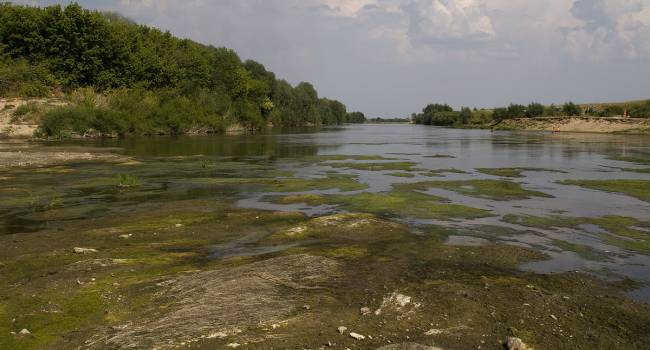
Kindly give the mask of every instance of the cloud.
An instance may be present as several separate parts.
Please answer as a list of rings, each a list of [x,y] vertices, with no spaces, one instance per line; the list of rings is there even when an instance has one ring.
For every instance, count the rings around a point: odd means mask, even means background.
[[[573,58],[578,61],[589,60],[630,59],[650,59],[650,1],[646,0],[576,0],[573,5],[571,12],[576,19],[580,21],[578,25],[564,29],[566,48]]]

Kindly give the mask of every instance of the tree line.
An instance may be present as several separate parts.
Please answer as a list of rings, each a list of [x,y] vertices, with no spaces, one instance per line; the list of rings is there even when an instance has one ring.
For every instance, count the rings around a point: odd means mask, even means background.
[[[277,126],[325,125],[365,121],[362,113],[348,113],[344,104],[338,101],[320,97],[311,83],[303,82],[293,86],[253,60],[242,61],[235,51],[226,48],[200,44],[191,40],[177,38],[166,32],[136,23],[116,13],[102,13],[85,9],[75,3],[65,6],[33,7],[0,2],[0,96],[41,97],[56,95],[72,96],[73,105],[49,110],[43,117],[43,133],[58,136],[70,131],[80,133],[91,131],[110,134],[149,133],[182,133],[196,128],[219,133],[235,123],[249,129],[258,129],[270,124]]]
[[[540,103],[534,102],[527,105],[511,104],[507,107],[503,107],[491,109],[472,109],[464,107],[459,110],[455,110],[447,104],[430,104],[424,107],[421,113],[412,113],[411,120],[417,124],[444,126],[476,126],[476,127],[493,125],[507,119],[522,118],[556,117],[579,116],[604,117],[620,117],[625,116],[635,118],[650,118],[650,100],[646,101],[623,104],[609,104],[590,106],[583,106],[570,102],[558,106],[554,105],[546,106]]]

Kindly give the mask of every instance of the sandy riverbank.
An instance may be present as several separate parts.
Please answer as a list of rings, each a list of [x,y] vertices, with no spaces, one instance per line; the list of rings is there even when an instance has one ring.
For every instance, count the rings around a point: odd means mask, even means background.
[[[497,129],[504,130],[542,130],[566,132],[585,132],[608,133],[624,132],[625,133],[650,133],[650,119],[628,118],[605,118],[583,117],[550,117],[548,118],[520,118],[502,121],[497,127]]]

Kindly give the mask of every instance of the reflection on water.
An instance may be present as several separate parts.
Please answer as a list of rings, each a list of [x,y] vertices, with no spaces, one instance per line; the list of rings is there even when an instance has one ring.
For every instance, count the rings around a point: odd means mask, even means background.
[[[357,181],[367,185],[367,189],[343,192],[350,194],[362,192],[389,192],[395,183],[411,183],[432,180],[427,171],[441,169],[455,169],[465,171],[442,173],[436,180],[502,179],[477,172],[476,168],[547,168],[564,172],[524,171],[522,177],[508,179],[522,184],[525,189],[539,191],[552,196],[508,201],[498,201],[460,194],[456,191],[431,188],[426,193],[444,198],[452,203],[488,210],[493,216],[470,220],[425,220],[420,218],[391,216],[396,220],[412,224],[414,231],[421,232],[423,226],[434,224],[463,231],[447,238],[448,244],[477,245],[494,243],[517,244],[545,251],[552,259],[528,264],[522,268],[540,272],[581,270],[606,277],[627,276],[650,282],[650,259],[647,255],[613,246],[602,239],[602,227],[588,224],[572,228],[532,228],[501,221],[506,214],[543,216],[592,217],[614,215],[650,220],[650,204],[628,196],[556,184],[562,179],[650,179],[650,174],[620,170],[642,166],[608,158],[608,156],[633,156],[650,153],[650,138],[645,136],[460,130],[408,125],[356,125],[347,127],[288,131],[277,130],[265,135],[156,137],[116,140],[72,141],[34,145],[30,149],[99,149],[131,157],[137,164],[128,166],[94,162],[66,165],[72,171],[13,169],[2,169],[0,184],[0,233],[18,233],[65,227],[65,221],[96,217],[153,201],[167,201],[194,198],[233,199],[241,207],[304,212],[308,215],[320,215],[346,210],[341,206],[330,203],[298,203],[284,204],[270,203],[266,198],[291,192],[273,188],[272,179],[285,177],[322,178],[332,173],[357,175]],[[410,177],[389,176],[392,171],[371,171],[327,166],[336,160],[314,157],[324,155],[372,155],[416,163]],[[255,238],[243,237],[237,241],[212,249],[214,256],[226,256],[259,254],[288,247],[260,247],[254,245]],[[115,176],[127,172],[138,177],[142,183],[136,190],[125,192],[115,185]],[[558,240],[589,249],[589,254],[566,250],[556,244]],[[322,190],[308,189],[299,193],[331,195],[341,191],[330,188]],[[631,293],[638,298],[646,298],[650,292],[645,288]],[[255,187],[262,181],[267,188]],[[364,162],[353,159],[345,162]]]

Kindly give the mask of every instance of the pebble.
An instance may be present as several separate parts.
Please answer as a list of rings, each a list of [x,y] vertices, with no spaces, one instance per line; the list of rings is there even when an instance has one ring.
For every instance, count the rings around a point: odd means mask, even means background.
[[[31,335],[31,332],[28,330],[24,328],[17,334],[20,336],[26,336]]]
[[[347,329],[347,327],[343,326],[341,326],[337,328],[337,330],[340,334],[344,334]]]
[[[234,342],[235,343],[230,343],[225,346],[232,348],[236,348],[240,346],[242,346],[238,343]]]
[[[360,334],[354,332],[350,332],[352,333],[349,333],[350,337],[351,337],[357,340],[364,340],[366,337]]]
[[[310,308],[310,305],[306,304],[302,306],[304,307],[303,308],[306,310],[310,310],[311,306]]]
[[[371,311],[369,307],[364,307],[360,308],[360,311],[362,315],[367,315],[371,313]]]

